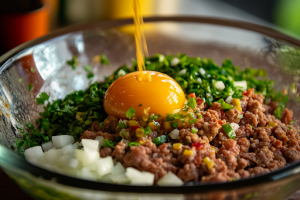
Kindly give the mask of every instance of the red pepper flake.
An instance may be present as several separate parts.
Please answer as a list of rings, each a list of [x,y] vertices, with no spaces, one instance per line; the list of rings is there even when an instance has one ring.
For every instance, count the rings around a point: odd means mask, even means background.
[[[132,125],[131,130],[135,130],[141,127],[138,126],[133,126]]]
[[[248,90],[243,92],[242,94],[245,96],[249,96],[250,94],[254,92],[254,88],[250,88],[252,89],[248,89]]]
[[[206,143],[202,143],[196,142],[194,143],[193,144],[192,142],[191,147],[195,147],[196,151],[197,150],[205,144]]]
[[[199,105],[203,103],[203,100],[199,97],[196,98],[196,103]]]
[[[194,162],[196,165],[201,163],[201,156],[195,156],[194,158]]]
[[[195,93],[192,93],[188,95],[192,98],[195,98],[196,97]]]
[[[224,124],[222,120],[218,120],[218,122],[221,126],[222,125]]]

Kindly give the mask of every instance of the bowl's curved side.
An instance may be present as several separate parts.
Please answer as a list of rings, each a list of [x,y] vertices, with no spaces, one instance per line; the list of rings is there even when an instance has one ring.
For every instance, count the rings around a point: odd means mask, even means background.
[[[135,48],[133,36],[110,28],[132,23],[131,19],[82,25],[65,29],[41,38],[31,41],[12,50],[0,58],[0,112],[0,143],[10,148],[12,144],[15,149],[14,137],[20,134],[18,130],[20,120],[24,124],[38,118],[43,106],[37,106],[35,100],[36,95],[43,91],[49,93],[52,99],[62,98],[75,90],[85,89],[89,84],[82,66],[86,64],[91,64],[95,74],[95,80],[99,81],[103,80],[103,75],[108,75],[115,69],[125,63],[130,65],[130,58],[135,57]],[[299,74],[289,73],[277,62],[280,49],[284,47],[294,48],[300,46],[300,42],[294,39],[267,28],[247,23],[208,18],[186,17],[155,17],[145,19],[146,23],[151,23],[151,28],[147,30],[147,39],[150,53],[175,54],[181,51],[191,56],[210,57],[220,64],[224,58],[231,58],[234,63],[242,67],[250,66],[267,70],[275,81],[277,89],[282,89],[293,83],[297,83],[296,89],[300,89],[298,84]],[[207,198],[216,194],[231,197],[235,196],[239,199],[247,198],[268,199],[283,199],[300,187],[299,163],[292,164],[286,168],[264,175],[248,179],[225,183],[207,184],[184,187],[145,187],[114,185],[78,179],[66,176],[40,168],[14,157],[10,151],[0,146],[0,166],[12,177],[20,178],[22,174],[27,174],[25,179],[32,180],[30,187],[24,188],[29,192],[38,192],[33,189],[37,180],[46,185],[63,191],[69,187],[86,195],[99,193],[99,199],[103,198],[102,193],[114,195],[118,192],[122,192],[120,199],[130,199],[135,196],[131,193],[145,193],[138,196],[144,199],[150,193],[156,194],[156,198],[164,193],[185,194],[185,196],[176,194],[176,198],[182,199],[187,198],[192,199]],[[235,35],[243,36],[245,33],[253,36],[247,44],[253,42],[257,46],[237,46]],[[103,53],[111,60],[111,66],[108,68],[93,61],[94,56]],[[65,61],[70,59],[74,54],[80,58],[80,66],[74,71],[69,67],[65,65]],[[295,112],[296,117],[300,115],[300,109],[296,94],[291,94],[291,102],[290,106]],[[187,36],[191,32],[199,32],[200,37],[192,39],[182,37],[185,33]],[[219,40],[212,38],[207,43],[211,30],[218,34]],[[180,27],[176,29],[168,29],[176,21]],[[229,30],[232,35],[226,36],[222,30]],[[28,84],[33,86],[32,91],[28,93]],[[57,184],[53,184],[52,178],[56,179]],[[249,33],[242,28],[254,31]],[[22,182],[15,179],[23,188]],[[208,37],[201,38],[202,33]],[[171,33],[178,31],[180,35]],[[226,40],[231,36],[234,40]],[[34,74],[30,69],[34,67]],[[36,178],[43,176],[43,180]],[[290,54],[292,59],[296,56]],[[299,120],[294,122],[299,125]],[[87,199],[83,195],[81,199]],[[284,185],[284,190],[280,189]]]

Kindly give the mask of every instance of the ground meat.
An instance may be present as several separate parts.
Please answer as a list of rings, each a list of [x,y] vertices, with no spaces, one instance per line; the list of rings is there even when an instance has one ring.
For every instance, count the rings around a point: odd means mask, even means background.
[[[241,113],[236,106],[235,108],[231,109],[226,112],[225,113],[226,117],[227,115],[227,121],[230,123],[234,122],[235,123],[239,123],[241,119],[240,120],[239,116]]]
[[[115,146],[113,153],[112,154],[113,158],[114,156],[118,161],[123,162],[123,158],[126,152],[126,150],[125,152],[126,144],[124,144],[122,140]]]
[[[111,155],[113,151],[113,149],[108,147],[104,147],[104,148],[100,150],[100,156],[104,158],[108,156],[112,156]]]
[[[197,181],[198,179],[198,175],[199,177],[198,171],[195,165],[193,164],[185,164],[182,169],[181,168],[177,174],[178,177],[185,182],[190,181]]]
[[[103,130],[104,132],[115,133],[117,129],[117,125],[119,121],[119,119],[117,117],[113,116],[109,116],[104,120],[103,125],[104,123],[104,128]]]
[[[287,109],[285,109],[283,114],[282,117],[281,121],[286,124],[289,124],[293,116],[293,112]]]
[[[293,112],[285,108],[281,121],[272,114],[279,104],[275,102],[271,102],[267,105],[263,105],[264,99],[263,95],[255,93],[253,89],[249,89],[243,93],[241,101],[242,112],[236,107],[225,112],[220,103],[215,102],[210,106],[198,97],[196,98],[197,106],[194,111],[197,111],[196,116],[203,115],[200,121],[192,125],[192,126],[198,129],[198,133],[192,133],[190,126],[179,129],[178,138],[170,140],[158,146],[151,141],[162,134],[168,135],[170,131],[166,130],[159,131],[154,129],[148,134],[143,137],[137,137],[135,131],[128,126],[120,130],[117,126],[119,119],[110,115],[104,122],[104,127],[100,127],[98,121],[94,121],[89,128],[81,135],[80,139],[94,139],[98,136],[102,136],[105,139],[114,141],[121,136],[124,140],[120,141],[114,148],[106,147],[100,149],[100,156],[103,157],[111,156],[119,162],[125,167],[133,167],[141,171],[146,171],[154,174],[155,183],[162,177],[170,171],[177,175],[182,181],[219,182],[230,181],[242,178],[246,178],[272,171],[285,166],[287,163],[294,162],[300,159],[300,137],[298,137],[297,128],[289,124],[293,116]],[[226,132],[221,127],[226,123],[236,123],[240,126],[235,132],[235,139],[230,139]],[[147,127],[147,123],[142,118],[138,118],[139,125],[143,127]],[[180,149],[174,149],[174,143],[183,143]],[[133,146],[129,147],[127,142],[136,142],[137,146]],[[161,125],[164,121],[158,121]]]

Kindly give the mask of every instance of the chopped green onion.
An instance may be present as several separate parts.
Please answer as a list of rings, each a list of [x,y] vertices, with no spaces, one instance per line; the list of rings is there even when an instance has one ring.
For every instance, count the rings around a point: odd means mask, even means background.
[[[130,147],[134,146],[138,146],[141,145],[137,142],[131,142],[127,145]]]
[[[102,122],[100,122],[99,125],[100,127],[104,127],[104,123]]]
[[[224,100],[225,99],[219,99],[218,102],[219,103],[221,104],[221,109],[225,110],[223,111],[226,112],[231,109],[235,107],[234,106],[230,106],[232,105],[226,103]]]
[[[117,125],[119,129],[122,129],[127,127],[127,125],[123,122],[119,122]]]
[[[197,104],[195,98],[192,98],[190,96],[187,104],[187,106],[193,109],[195,108]]]
[[[236,135],[234,130],[233,129],[230,124],[224,124],[222,127],[223,129],[230,139],[235,139]]]
[[[198,117],[200,120],[203,116],[202,115],[198,115]]]
[[[100,57],[100,63],[103,64],[108,65],[109,64],[109,60],[107,58],[104,54],[101,54]]]
[[[123,132],[121,134],[122,138],[126,138],[127,135],[125,131],[121,131]]]
[[[194,113],[188,113],[188,114],[191,119],[195,119],[196,117]]]
[[[238,118],[241,119],[243,118],[243,115],[239,115]]]
[[[31,72],[34,73],[35,71],[33,67],[31,67]]]
[[[291,131],[292,128],[289,126],[288,127]]]
[[[170,126],[174,129],[176,129],[178,126],[178,122],[174,121],[173,120],[170,124]]]
[[[77,69],[76,68],[76,64],[77,60],[76,62],[77,56],[73,56],[71,60],[67,61],[66,64],[72,67],[73,70]]]
[[[28,91],[30,92],[32,90],[33,86],[32,84],[28,84]]]
[[[198,129],[193,127],[191,129],[191,133],[197,133],[198,131]]]
[[[149,134],[151,131],[150,127],[146,127],[146,128],[141,127],[144,131],[144,136]]]
[[[167,140],[167,136],[166,135],[162,135],[158,137],[153,140],[152,142],[158,146],[166,142]]]
[[[198,119],[192,119],[194,120],[189,120],[187,121],[191,124],[194,124],[198,122],[200,120]]]

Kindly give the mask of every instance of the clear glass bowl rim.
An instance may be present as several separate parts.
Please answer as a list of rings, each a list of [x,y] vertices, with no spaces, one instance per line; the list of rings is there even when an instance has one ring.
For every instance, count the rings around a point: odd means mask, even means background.
[[[34,165],[16,157],[12,151],[8,150],[4,150],[4,154],[11,159],[7,159],[7,164],[13,165],[27,171],[37,177],[42,177],[47,180],[55,179],[56,182],[64,185],[86,189],[107,191],[116,192],[141,193],[167,193],[174,194],[203,193],[224,190],[240,189],[254,186],[258,184],[263,184],[274,181],[278,181],[293,176],[300,176],[300,173],[295,174],[296,168],[300,168],[300,162],[293,163],[284,168],[262,175],[251,178],[238,180],[237,181],[220,183],[209,183],[190,186],[175,187],[143,186],[133,186],[112,184],[85,180],[75,178],[52,172]],[[252,23],[242,21],[209,17],[179,16],[156,16],[154,17],[144,17],[144,22],[147,23],[168,22],[205,24],[235,28],[247,30],[262,34],[276,39],[281,40],[300,47],[300,40],[294,38],[284,34],[274,29],[264,26]],[[26,50],[51,39],[71,33],[96,28],[103,29],[116,28],[121,26],[133,24],[132,18],[124,19],[87,23],[75,25],[60,29],[44,36],[25,43],[18,46],[4,54],[0,58],[0,74],[14,59],[14,57]]]

